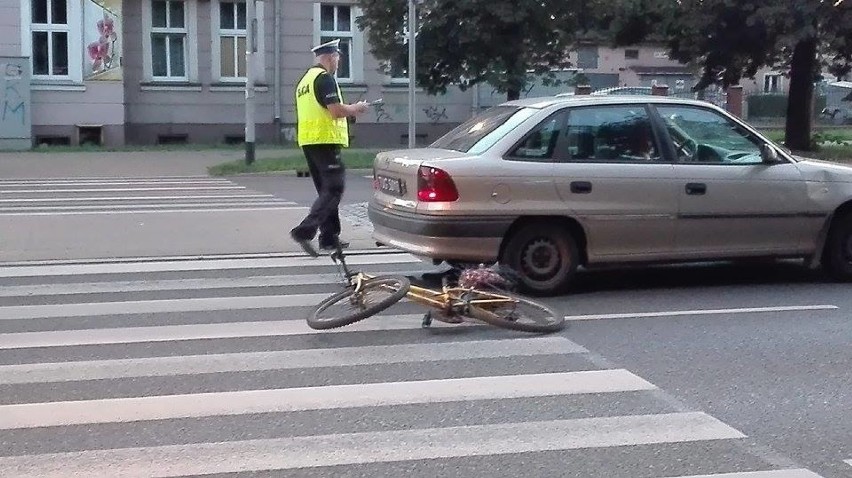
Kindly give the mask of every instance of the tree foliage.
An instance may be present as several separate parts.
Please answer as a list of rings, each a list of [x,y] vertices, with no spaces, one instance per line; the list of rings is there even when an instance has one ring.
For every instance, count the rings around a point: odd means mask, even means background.
[[[667,44],[672,58],[685,63],[695,63],[701,66],[701,79],[695,88],[703,88],[710,84],[733,85],[745,77],[753,77],[761,67],[767,66],[789,72],[790,82],[786,131],[787,147],[800,150],[812,149],[810,140],[814,83],[824,70],[838,76],[848,73],[852,62],[852,0],[600,0],[596,7],[600,14],[596,19],[598,29],[607,32],[615,45],[627,45],[649,40],[661,40]]]
[[[464,90],[477,83],[487,83],[514,100],[534,76],[544,78],[544,82],[556,83],[551,70],[571,67],[568,56],[584,18],[583,0],[424,0],[417,6],[416,67],[416,83],[431,93],[443,93],[453,84]],[[359,27],[366,29],[372,53],[379,59],[402,61],[407,65],[407,46],[404,33],[407,21],[408,4],[406,0],[358,0],[364,14],[357,21]]]

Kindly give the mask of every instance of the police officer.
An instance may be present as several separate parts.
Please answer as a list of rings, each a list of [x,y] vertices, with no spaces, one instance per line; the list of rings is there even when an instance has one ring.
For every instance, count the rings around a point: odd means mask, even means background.
[[[340,56],[339,38],[319,45],[313,48],[317,61],[304,75],[296,86],[297,141],[304,153],[318,196],[308,214],[300,224],[291,230],[291,238],[299,244],[305,252],[313,256],[317,254],[310,242],[319,231],[319,247],[324,250],[331,250],[338,246],[345,247],[349,244],[338,240],[341,229],[338,208],[345,186],[345,169],[341,159],[341,148],[349,146],[348,118],[368,111],[368,103],[363,101],[353,104],[344,104],[342,94],[334,76],[337,70]]]

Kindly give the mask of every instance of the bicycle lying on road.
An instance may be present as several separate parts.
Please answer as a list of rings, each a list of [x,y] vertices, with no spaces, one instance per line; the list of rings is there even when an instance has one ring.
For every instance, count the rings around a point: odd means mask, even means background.
[[[412,285],[410,279],[401,275],[388,275],[374,276],[352,271],[346,263],[344,251],[338,247],[329,255],[339,269],[344,281],[344,290],[323,300],[306,321],[312,329],[323,330],[345,326],[370,317],[388,308],[405,297],[414,302],[430,308],[422,320],[422,327],[430,326],[433,319],[452,324],[479,321],[498,327],[526,332],[539,333],[555,332],[564,328],[565,324],[564,316],[557,314],[547,306],[504,290],[507,281],[496,269],[482,267],[462,270],[457,284],[451,286],[445,276],[440,291]]]

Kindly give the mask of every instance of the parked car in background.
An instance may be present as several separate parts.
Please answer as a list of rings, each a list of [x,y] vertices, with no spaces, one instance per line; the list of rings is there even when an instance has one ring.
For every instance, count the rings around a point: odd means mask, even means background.
[[[612,87],[595,90],[588,94],[594,96],[625,95],[649,95],[653,94],[652,87],[636,86],[622,86],[618,87]],[[573,96],[574,92],[568,92],[562,93],[555,95],[558,97]]]
[[[829,119],[836,124],[841,124],[852,123],[852,82],[846,81],[842,81],[827,84],[827,93],[826,106],[821,112],[821,116]]]
[[[749,258],[806,258],[811,265],[822,264],[835,278],[852,279],[852,167],[794,156],[724,110],[706,102],[662,96],[581,96],[530,98],[503,103],[477,115],[424,148],[381,152],[374,159],[374,192],[368,209],[377,242],[441,263],[500,262],[518,271],[525,291],[546,296],[567,290],[579,267],[592,268],[604,265],[684,262]]]

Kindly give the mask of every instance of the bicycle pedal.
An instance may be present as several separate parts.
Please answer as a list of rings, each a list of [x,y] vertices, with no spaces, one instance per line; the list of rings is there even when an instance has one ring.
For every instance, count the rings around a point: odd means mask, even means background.
[[[430,313],[426,313],[428,314],[425,314],[421,322],[421,326],[424,328],[428,328],[431,324],[432,322],[432,318]]]

